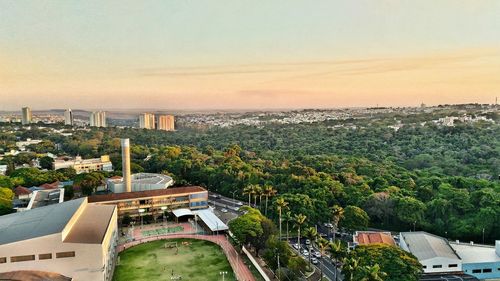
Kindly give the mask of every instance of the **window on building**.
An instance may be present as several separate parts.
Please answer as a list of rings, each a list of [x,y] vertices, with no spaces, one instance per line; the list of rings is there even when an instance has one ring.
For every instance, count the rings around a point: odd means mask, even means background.
[[[45,254],[39,254],[39,260],[52,259],[52,253],[47,253]]]
[[[62,258],[75,257],[75,252],[73,251],[69,251],[71,252],[62,252],[56,253],[56,258]]]
[[[481,272],[486,273],[491,273],[492,271],[492,269],[490,268],[486,269],[482,269],[484,270]]]
[[[19,262],[35,260],[35,255],[26,255],[22,256],[16,256],[10,257],[10,261],[13,262]]]
[[[431,267],[436,268],[442,268],[442,265],[434,265]]]
[[[449,264],[448,267],[450,268],[454,268],[459,266],[456,264]]]
[[[423,269],[426,269],[428,267],[425,265],[423,265]]]
[[[474,269],[473,268],[472,273],[481,273],[481,269]]]
[[[7,258],[5,257],[0,257],[0,263],[6,263],[7,262]]]

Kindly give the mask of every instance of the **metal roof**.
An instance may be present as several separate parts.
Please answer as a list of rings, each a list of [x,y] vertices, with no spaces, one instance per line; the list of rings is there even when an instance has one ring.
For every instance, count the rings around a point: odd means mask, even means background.
[[[221,231],[228,230],[228,226],[221,221],[209,208],[205,209],[204,209],[193,211],[210,229],[212,231]]]
[[[189,209],[184,208],[180,209],[176,209],[172,211],[175,216],[178,217],[189,215],[193,215],[194,217],[194,213]]]
[[[0,245],[7,244],[20,241],[57,233],[61,232],[73,215],[83,203],[86,198],[82,198],[78,199],[57,204],[41,207],[26,211],[0,216]]]
[[[223,222],[208,208],[207,209],[193,210],[192,210],[184,208],[180,209],[176,209],[172,211],[176,217],[180,217],[186,215],[195,215],[201,219],[210,229],[212,231],[221,231],[228,230],[228,226]]]
[[[434,258],[439,257],[445,258],[456,259],[460,260],[460,257],[456,253],[451,247],[446,239],[426,232],[422,232],[405,232],[401,233],[401,235],[409,249],[412,254],[416,256],[420,260],[425,260]]]

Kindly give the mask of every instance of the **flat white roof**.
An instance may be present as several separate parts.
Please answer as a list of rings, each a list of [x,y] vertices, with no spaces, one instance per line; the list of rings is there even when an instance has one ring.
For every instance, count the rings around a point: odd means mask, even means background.
[[[173,210],[174,216],[178,217],[186,215],[195,215],[201,219],[210,229],[212,231],[221,231],[228,230],[228,226],[217,217],[209,208],[205,209],[197,210],[191,211],[193,210],[182,208],[184,209],[177,209]]]
[[[454,243],[450,243],[451,246],[457,253],[461,258],[463,263],[470,263],[493,262],[500,262],[500,257],[496,254],[494,246],[480,245],[472,245],[468,243],[459,243],[461,244]]]

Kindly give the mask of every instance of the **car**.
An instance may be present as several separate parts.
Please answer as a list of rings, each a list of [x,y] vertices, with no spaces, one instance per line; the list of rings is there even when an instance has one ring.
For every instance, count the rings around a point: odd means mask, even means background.
[[[310,245],[310,243],[311,243],[309,239],[307,239],[305,243],[306,245]]]
[[[302,254],[307,257],[308,255],[309,257],[309,252],[307,250],[303,250]]]
[[[299,245],[300,244],[296,243],[294,245],[293,243],[293,247],[298,250],[299,249]]]
[[[226,208],[222,208],[221,211],[223,213],[227,213],[228,211]]]
[[[243,206],[243,203],[241,202],[237,202],[238,207],[239,206]]]
[[[314,252],[314,257],[319,258],[321,258],[321,253],[317,251]]]
[[[217,194],[218,195],[214,195],[214,198],[219,199],[221,198],[221,196]]]
[[[318,259],[316,258],[311,258],[311,262],[314,264],[318,264]]]

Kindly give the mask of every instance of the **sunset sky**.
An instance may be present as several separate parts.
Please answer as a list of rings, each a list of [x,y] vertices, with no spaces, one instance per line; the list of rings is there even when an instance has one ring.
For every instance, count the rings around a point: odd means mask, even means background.
[[[474,102],[491,103],[500,95],[500,0],[332,0],[238,1],[234,0],[94,1],[16,1],[0,1],[0,110],[14,110],[28,105],[35,109],[64,108],[96,109],[104,108],[208,109],[300,108],[407,105]]]

